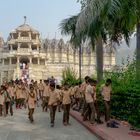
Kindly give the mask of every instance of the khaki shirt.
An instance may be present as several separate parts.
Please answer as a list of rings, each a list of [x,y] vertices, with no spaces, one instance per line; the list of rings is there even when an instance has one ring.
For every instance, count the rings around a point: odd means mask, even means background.
[[[95,102],[97,98],[96,97],[96,87],[94,86],[93,85],[94,97]]]
[[[67,105],[65,104],[70,104],[71,103],[71,99],[70,96],[73,95],[72,90],[70,89],[68,90],[62,90],[62,104]]]
[[[94,102],[93,95],[94,97],[94,91],[92,86],[90,85],[89,85],[86,87],[85,96],[86,103],[89,103]]]
[[[39,90],[43,91],[44,90],[44,86],[43,83],[39,83],[38,86]]]
[[[85,82],[83,82],[80,88],[82,98],[83,97],[85,96],[86,87],[89,85]]]
[[[81,91],[79,86],[75,86],[74,88],[74,92],[75,98],[81,98],[81,92],[80,94]]]
[[[101,95],[102,95],[104,100],[106,101],[110,101],[110,96],[111,90],[111,86],[106,86],[105,84],[101,86]]]
[[[46,85],[44,86],[43,97],[47,97],[47,96],[49,93],[50,88],[48,87],[50,86]]]
[[[56,106],[58,102],[60,99],[59,93],[55,90],[53,91],[50,90],[48,95],[46,96],[49,98],[48,105],[51,105]]]
[[[20,99],[22,94],[22,89],[21,85],[17,85],[16,90],[16,99]]]

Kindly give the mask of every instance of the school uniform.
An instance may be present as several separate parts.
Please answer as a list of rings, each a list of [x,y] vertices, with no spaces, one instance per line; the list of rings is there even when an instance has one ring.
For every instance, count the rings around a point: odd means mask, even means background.
[[[13,115],[13,107],[12,107],[14,103],[14,87],[10,86],[9,86],[7,90],[8,93],[11,100],[9,102],[11,103],[9,104],[10,110],[10,114]]]
[[[85,95],[86,87],[89,85],[85,82],[84,81],[81,85],[80,89],[81,91],[81,99],[80,104],[82,105],[81,109],[82,107],[82,114],[81,115],[83,116],[87,108],[87,104],[85,99]]]
[[[5,95],[2,93],[0,93],[0,116],[2,116],[3,109],[5,100]]]
[[[21,85],[17,85],[16,90],[16,107],[19,108],[21,107],[21,100],[22,90],[22,86]]]
[[[69,122],[69,115],[70,111],[71,97],[70,96],[74,94],[71,92],[71,89],[67,90],[63,90],[62,93],[62,98],[63,112],[64,110],[63,115],[63,123],[66,124],[64,123],[68,124]]]
[[[59,95],[58,110],[58,112],[61,112],[62,104],[62,91],[60,89],[56,89],[56,90]]]
[[[79,108],[80,105],[80,101],[81,95],[80,91],[81,93],[80,88],[79,86],[75,86],[74,89],[74,94],[76,106],[77,106],[79,110],[80,106]]]
[[[48,97],[49,91],[50,89],[48,85],[46,85],[44,86],[43,97],[42,106],[43,112],[45,108],[47,112],[48,101]]]
[[[28,97],[28,105],[29,113],[28,113],[30,121],[33,122],[34,121],[33,116],[34,111],[35,107],[35,92],[31,93],[32,92],[29,92]]]
[[[93,86],[94,94],[94,104],[97,116],[97,121],[98,123],[101,122],[100,117],[100,113],[97,102],[96,99],[97,101],[96,92],[96,86]]]
[[[109,106],[110,100],[110,95],[112,88],[111,90],[111,85],[107,86],[104,84],[101,86],[101,94],[103,98],[104,102],[105,110],[105,121],[109,121],[110,119],[110,104]]]
[[[93,87],[89,84],[86,88],[85,95],[85,99],[87,104],[87,108],[84,114],[84,118],[88,118],[86,117],[89,116],[89,119],[92,124],[95,122],[95,113],[94,98],[94,92]]]
[[[44,87],[43,83],[39,83],[38,85],[39,93],[40,98],[42,98],[43,93],[44,89]]]
[[[50,114],[51,124],[55,125],[54,124],[55,118],[56,109],[57,109],[58,102],[60,99],[59,93],[55,90],[51,91],[53,90],[49,90],[49,94],[47,96],[49,100],[48,101],[49,108],[50,110]]]

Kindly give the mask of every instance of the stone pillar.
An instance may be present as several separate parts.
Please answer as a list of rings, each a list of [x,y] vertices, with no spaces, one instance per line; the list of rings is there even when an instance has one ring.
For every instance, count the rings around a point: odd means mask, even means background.
[[[45,65],[47,65],[47,59],[45,59]]]
[[[29,58],[29,63],[32,64],[32,57]]]
[[[38,57],[37,61],[38,59],[38,65],[40,65],[40,59]]]
[[[17,64],[19,64],[19,55],[17,58]]]
[[[9,61],[9,65],[13,64],[12,63],[12,58],[10,56]]]
[[[29,38],[31,41],[31,32],[28,32]]]
[[[40,35],[36,34],[36,40],[39,40],[39,36]]]
[[[11,43],[10,45],[10,51],[12,51],[13,50],[12,45]]]
[[[11,33],[11,38],[14,39],[13,33],[12,35]]]
[[[37,51],[39,51],[39,45],[37,45]]]
[[[32,43],[28,44],[29,46],[30,51],[32,48],[31,49],[31,44]]]
[[[18,33],[18,38],[22,37],[21,36],[21,32]]]
[[[21,45],[22,44],[18,43],[18,47],[17,50],[19,50]]]
[[[2,59],[2,65],[4,65],[4,59]]]

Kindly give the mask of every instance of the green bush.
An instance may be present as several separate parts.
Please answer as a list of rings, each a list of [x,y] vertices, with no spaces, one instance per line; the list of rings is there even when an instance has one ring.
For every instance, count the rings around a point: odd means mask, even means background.
[[[125,68],[126,69],[121,69],[120,71],[114,72],[105,72],[105,78],[111,78],[112,80],[112,90],[113,92],[111,98],[111,114],[121,119],[129,121],[131,125],[132,124],[134,126],[140,127],[140,81],[137,81],[136,72],[136,62],[134,61],[133,63],[129,63]]]
[[[77,73],[73,70],[75,69],[72,69],[68,67],[66,68],[62,71],[62,79],[63,77],[62,83],[63,85],[66,81],[70,86],[75,85],[77,84],[75,83],[79,82],[79,79],[77,77]]]

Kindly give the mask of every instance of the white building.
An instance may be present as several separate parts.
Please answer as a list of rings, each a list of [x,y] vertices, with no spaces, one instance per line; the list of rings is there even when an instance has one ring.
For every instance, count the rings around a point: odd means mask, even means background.
[[[1,83],[5,80],[9,80],[18,78],[19,79],[33,79],[37,80],[41,79],[45,79],[50,76],[61,77],[62,75],[62,70],[67,67],[69,67],[74,68],[78,75],[79,64],[78,49],[74,49],[72,45],[68,42],[64,43],[63,39],[58,40],[54,39],[51,40],[45,39],[42,43],[40,37],[40,33],[27,24],[24,23],[24,24],[18,27],[12,31],[10,32],[7,43],[7,47],[3,47],[4,43],[2,38],[0,38],[0,83]],[[96,60],[95,53],[88,47],[83,47],[82,52],[82,76],[94,74],[96,70]],[[112,48],[109,45],[104,47],[104,69],[110,70],[115,64],[115,56]]]

